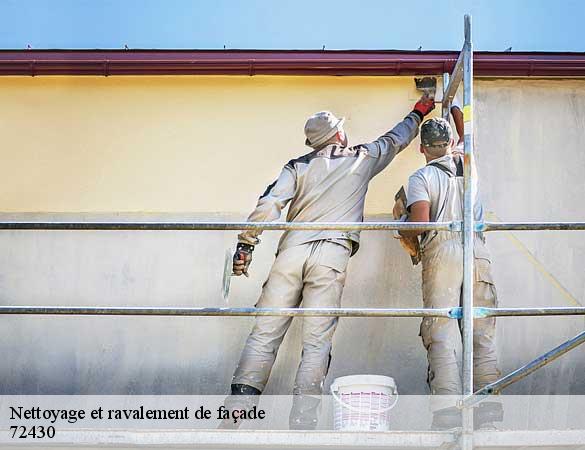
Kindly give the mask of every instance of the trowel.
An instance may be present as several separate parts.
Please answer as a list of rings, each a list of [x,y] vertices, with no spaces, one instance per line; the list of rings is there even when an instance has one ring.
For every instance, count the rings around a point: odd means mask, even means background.
[[[227,304],[228,300],[231,282],[233,262],[232,259],[232,251],[228,248],[225,253],[222,282],[222,297]]]
[[[421,78],[415,78],[416,89],[421,92],[430,98],[434,99],[436,94],[437,83],[437,79],[434,77],[425,77]]]
[[[233,270],[233,250],[228,248],[225,253],[223,272],[222,283],[222,296],[227,305],[228,301],[229,293],[230,292],[231,278],[233,275],[232,268]],[[246,277],[248,276],[247,272],[243,272]]]

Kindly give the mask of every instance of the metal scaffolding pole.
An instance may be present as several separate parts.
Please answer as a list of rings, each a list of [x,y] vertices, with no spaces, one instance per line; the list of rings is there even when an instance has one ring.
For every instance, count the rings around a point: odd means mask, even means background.
[[[444,120],[449,120],[449,115],[451,106],[451,102],[447,100],[446,96],[449,86],[450,75],[446,71],[443,75],[443,82],[442,105],[442,116]]]
[[[450,107],[455,96],[458,88],[464,76],[464,56],[466,44],[464,42],[464,46],[459,55],[452,74],[447,76],[447,85],[444,84],[443,101],[442,99],[443,108],[442,113],[444,118],[448,120],[450,109]],[[445,83],[445,77],[443,79]]]
[[[141,316],[269,316],[352,317],[434,317],[457,318],[458,314],[457,308],[426,309],[422,308],[258,308],[250,307],[238,308],[222,307],[218,308],[208,307],[95,307],[73,306],[0,306],[0,315],[70,315]]]
[[[464,94],[463,98],[464,134],[464,204],[463,227],[463,275],[462,298],[462,326],[463,330],[462,349],[462,373],[463,395],[469,395],[473,393],[473,311],[474,253],[474,241],[475,237],[474,222],[474,208],[476,193],[476,187],[474,181],[473,140],[473,50],[471,38],[471,15],[465,15],[464,22],[464,28],[465,40],[462,52],[463,60],[463,76]],[[461,447],[465,450],[473,448],[473,410],[465,407],[462,412],[462,424]]]
[[[444,308],[295,308],[215,307],[164,307],[130,306],[117,307],[103,306],[59,306],[5,305],[0,307],[0,315],[67,315],[116,316],[120,315],[133,316],[226,316],[234,317],[249,316],[276,316],[347,317],[440,317],[458,320],[462,318],[462,307]],[[533,308],[495,308],[473,307],[473,318],[500,317],[556,316],[568,316],[585,315],[585,307],[555,307]]]
[[[462,403],[463,406],[471,406],[483,400],[482,396],[493,394],[498,394],[501,390],[514,383],[524,378],[543,366],[548,364],[576,347],[585,343],[585,331],[576,336],[514,371],[507,375],[475,392],[472,396],[465,397]]]
[[[548,316],[582,315],[585,315],[585,307],[548,307],[508,308],[498,308],[474,307],[474,318],[501,317],[525,317]],[[458,308],[453,308],[451,314],[458,314]]]
[[[73,230],[122,231],[218,231],[233,230],[237,231],[248,230],[326,230],[351,231],[381,231],[404,230],[426,231],[430,230],[449,231],[455,231],[459,224],[452,222],[401,222],[397,221],[377,222],[195,222],[191,221],[159,222],[150,221],[140,222],[74,222],[56,221],[46,222],[2,221],[0,225],[0,230]]]
[[[473,248],[474,242],[474,207],[476,192],[472,171],[473,161],[473,123],[472,119],[473,103],[473,87],[472,83],[473,65],[473,59],[471,39],[471,16],[465,15],[465,43],[462,51],[464,64],[463,70],[464,90],[464,105],[463,109],[464,119],[464,209],[463,232],[463,287],[462,291],[463,323],[463,394],[467,395],[473,393],[473,290],[474,256]]]
[[[84,222],[62,221],[0,221],[0,230],[24,231],[28,230],[47,231],[182,231],[227,231],[256,230],[271,231],[294,230],[329,230],[352,231],[380,231],[407,230],[426,231],[430,230],[445,231],[462,231],[462,222],[401,222],[395,221],[373,222],[219,222],[171,221],[167,222],[153,221],[129,222],[96,222],[90,221]],[[475,231],[483,232],[500,231],[541,231],[552,230],[575,231],[585,231],[585,222],[474,222]]]
[[[485,222],[481,223],[476,223],[476,231],[484,232],[489,231],[552,231],[556,230],[561,231],[581,231],[585,230],[585,222],[512,222],[508,223],[502,222]]]

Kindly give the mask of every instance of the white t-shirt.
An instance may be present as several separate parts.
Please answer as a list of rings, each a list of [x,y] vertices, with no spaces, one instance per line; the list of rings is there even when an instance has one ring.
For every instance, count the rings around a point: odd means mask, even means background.
[[[438,168],[431,166],[427,165],[419,169],[412,175],[409,178],[406,195],[407,197],[407,208],[417,201],[426,201],[430,203],[430,221],[437,221],[437,215],[440,209],[445,202],[448,189],[449,181],[448,176]],[[450,169],[452,173],[456,174],[456,167],[453,155],[449,154],[430,162],[434,164],[440,164]],[[474,209],[475,221],[483,221],[483,208],[479,197],[479,193],[477,187],[477,177],[473,177],[476,184],[476,197]]]

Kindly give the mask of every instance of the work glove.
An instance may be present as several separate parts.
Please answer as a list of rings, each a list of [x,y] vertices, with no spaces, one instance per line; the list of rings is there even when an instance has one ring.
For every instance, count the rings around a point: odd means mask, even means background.
[[[419,116],[421,120],[427,115],[435,108],[435,104],[434,99],[424,94],[415,105],[413,111]]]
[[[254,249],[253,245],[242,243],[238,243],[236,250],[233,257],[233,267],[232,271],[234,276],[239,276],[243,274],[248,277],[248,269],[252,260],[252,253]]]

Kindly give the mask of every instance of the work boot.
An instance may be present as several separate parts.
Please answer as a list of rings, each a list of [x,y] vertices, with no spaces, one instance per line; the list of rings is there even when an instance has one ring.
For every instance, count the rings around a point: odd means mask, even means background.
[[[227,397],[224,403],[225,408],[231,413],[235,410],[248,410],[258,404],[261,391],[251,386],[243,384],[231,384],[231,395]],[[217,429],[229,429],[234,430],[239,428],[244,420],[235,420],[231,417],[222,420]]]
[[[250,397],[251,403],[257,404],[258,400],[255,396],[261,395],[261,391],[258,389],[248,385],[244,384],[231,384],[231,396],[245,396]]]
[[[481,430],[495,430],[496,428],[493,422],[503,422],[503,413],[504,415],[502,404],[498,402],[482,402],[478,407],[474,408],[474,428]]]
[[[319,408],[321,401],[320,397],[304,395],[293,395],[293,403],[289,418],[289,429],[294,430],[314,430],[317,428]]]
[[[474,408],[474,429],[481,430],[492,430],[496,429],[494,422],[499,422],[503,421],[503,408],[500,402],[482,402],[479,406]],[[431,426],[431,430],[444,430],[461,427],[462,425],[462,411],[454,406],[436,411],[433,415],[433,422]]]
[[[431,426],[431,430],[436,431],[447,430],[462,427],[462,415],[461,410],[456,407],[449,407],[438,410],[433,413],[433,420]]]

